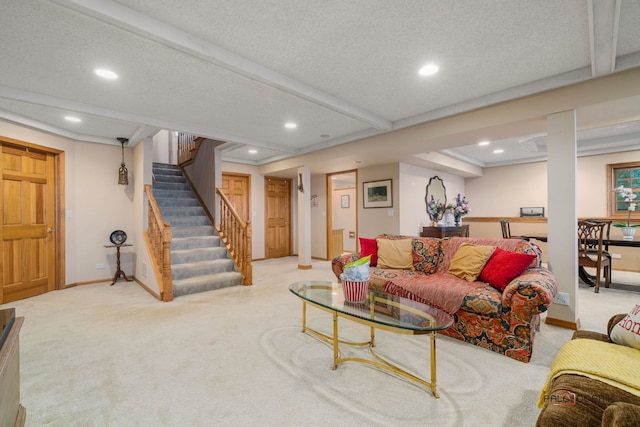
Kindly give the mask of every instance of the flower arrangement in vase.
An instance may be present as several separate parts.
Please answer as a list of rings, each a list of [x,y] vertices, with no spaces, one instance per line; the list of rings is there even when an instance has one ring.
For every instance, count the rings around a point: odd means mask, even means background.
[[[441,218],[445,210],[444,204],[438,199],[436,200],[432,194],[427,203],[427,212],[431,221],[432,227]]]
[[[462,196],[458,193],[455,199],[455,203],[447,205],[446,208],[450,210],[454,217],[456,226],[460,226],[462,217],[470,212],[469,204],[467,200],[466,201],[466,196]]]
[[[636,202],[637,195],[633,193],[632,188],[626,188],[621,185],[613,190],[622,196],[624,202],[629,203],[627,210],[628,211],[626,223],[616,223],[612,226],[620,228],[623,234],[623,240],[633,240],[634,235],[635,233],[636,227],[640,226],[640,224],[630,224],[631,215],[631,211],[635,211],[637,203]]]

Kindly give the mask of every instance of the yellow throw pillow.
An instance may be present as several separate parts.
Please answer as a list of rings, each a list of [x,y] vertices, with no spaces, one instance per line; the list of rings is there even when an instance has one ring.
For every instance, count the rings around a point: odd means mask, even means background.
[[[377,267],[380,268],[409,269],[413,269],[412,246],[412,239],[410,238],[393,240],[380,238],[381,239],[377,239],[377,254],[378,256]]]
[[[476,280],[485,265],[495,250],[495,246],[489,246],[475,245],[468,243],[462,243],[454,255],[450,263],[449,273],[456,275],[456,276],[471,282]]]

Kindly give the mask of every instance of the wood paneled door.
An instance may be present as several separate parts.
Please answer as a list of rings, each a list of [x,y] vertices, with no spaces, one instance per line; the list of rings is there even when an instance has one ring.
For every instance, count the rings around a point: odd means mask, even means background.
[[[30,148],[2,144],[2,153],[0,159],[2,206],[0,210],[0,252],[2,285],[0,289],[0,304],[41,294],[55,289],[56,280],[55,191],[55,160],[53,154],[31,150]]]
[[[291,180],[289,179],[270,177],[265,177],[265,258],[271,258],[282,257],[291,255]]]
[[[236,211],[244,221],[248,221],[251,219],[250,208],[250,176],[245,174],[228,173],[222,172],[222,185],[221,189],[223,193],[229,200]]]

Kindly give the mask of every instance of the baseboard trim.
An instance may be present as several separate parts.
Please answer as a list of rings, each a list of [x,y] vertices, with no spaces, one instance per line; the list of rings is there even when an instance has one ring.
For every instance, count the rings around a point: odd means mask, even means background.
[[[298,264],[298,267],[297,268],[301,270],[307,270],[312,269],[312,265],[304,265]]]
[[[575,322],[572,322],[559,319],[551,318],[547,316],[545,322],[545,323],[553,326],[557,326],[562,327],[567,329],[576,330],[580,329],[580,322],[577,318]]]
[[[162,299],[158,293],[154,291],[142,282],[136,277],[134,276],[133,278],[135,282],[148,292],[150,294],[157,299],[161,301],[162,301]]]

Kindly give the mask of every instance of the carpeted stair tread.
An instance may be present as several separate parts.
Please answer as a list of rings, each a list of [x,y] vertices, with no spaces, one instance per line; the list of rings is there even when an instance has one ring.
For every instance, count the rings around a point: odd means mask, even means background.
[[[234,271],[221,273],[211,275],[200,276],[187,279],[173,280],[174,297],[213,290],[224,288],[232,286],[240,286],[242,281],[241,273]]]
[[[166,218],[168,217],[187,216],[206,216],[204,209],[200,206],[191,206],[187,207],[161,207],[162,216]]]
[[[194,277],[201,275],[208,275],[218,273],[222,273],[235,270],[235,266],[233,260],[229,258],[222,259],[218,259],[205,261],[185,263],[172,265],[172,279],[176,280]]]
[[[171,198],[175,199],[176,198],[188,198],[195,199],[193,192],[189,190],[159,190],[153,189],[155,199]]]
[[[193,249],[211,247],[219,247],[221,244],[221,240],[219,236],[212,236],[203,236],[185,237],[173,238],[171,244],[171,250],[173,251],[189,249]]]
[[[219,259],[227,258],[227,251],[225,247],[210,247],[208,248],[198,248],[178,250],[172,250],[171,253],[172,266],[176,266],[180,264]]]
[[[201,236],[213,236],[217,235],[217,234],[213,226],[209,225],[199,226],[172,226],[172,234],[173,238],[181,238]]]
[[[211,223],[208,217],[204,215],[194,216],[193,215],[187,216],[163,216],[164,221],[170,223],[171,227],[192,226],[206,226],[211,224]]]
[[[153,189],[156,190],[182,191],[190,191],[190,187],[188,183],[175,183],[161,182],[157,182],[153,184]]]
[[[201,206],[198,200],[194,198],[193,199],[185,198],[178,199],[166,198],[156,199],[157,203],[161,209],[167,207],[196,207]]]
[[[179,167],[171,165],[153,163],[154,182],[152,186],[154,196],[159,207],[164,221],[170,224],[172,233],[171,254],[174,297],[232,286],[241,285],[242,278],[228,252],[199,202]]]

